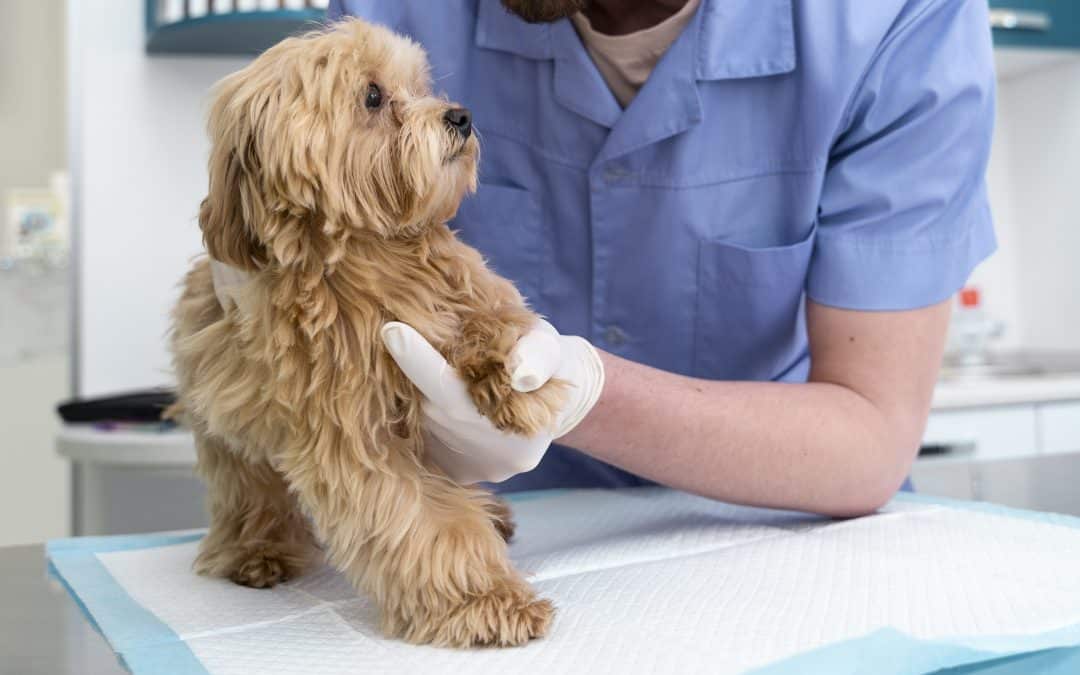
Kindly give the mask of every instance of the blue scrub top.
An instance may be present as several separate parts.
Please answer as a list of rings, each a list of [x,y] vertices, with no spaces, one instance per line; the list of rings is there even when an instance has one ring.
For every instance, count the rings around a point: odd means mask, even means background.
[[[480,187],[461,207],[453,225],[563,333],[585,336],[599,348],[664,370],[709,379],[804,382],[810,367],[803,301],[856,310],[901,310],[927,306],[948,299],[995,246],[984,179],[994,118],[994,73],[986,0],[706,0],[627,109],[621,109],[568,21],[532,26],[505,11],[497,0],[332,0],[330,18],[348,14],[376,21],[414,38],[428,50],[437,88],[472,109],[482,143]],[[634,485],[645,481],[568,448],[553,447],[537,470],[503,483],[502,489]]]

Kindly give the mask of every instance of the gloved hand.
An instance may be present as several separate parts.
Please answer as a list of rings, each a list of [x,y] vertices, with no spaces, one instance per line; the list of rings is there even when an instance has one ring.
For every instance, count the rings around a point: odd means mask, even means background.
[[[210,263],[214,291],[222,308],[227,311],[229,307],[237,304],[236,295],[240,290],[250,279],[250,275],[247,271],[236,268],[211,258]]]
[[[566,402],[553,428],[530,438],[501,431],[479,413],[468,394],[465,382],[430,343],[408,324],[388,322],[381,331],[384,344],[402,371],[424,395],[423,421],[429,455],[450,477],[462,484],[478,482],[499,482],[536,467],[553,440],[568,433],[587,415],[598,399],[604,385],[604,369],[596,350],[584,338],[560,335],[548,322],[540,320],[534,328],[519,340],[511,355],[511,381],[514,389],[521,392],[535,391],[554,376],[570,384]]]

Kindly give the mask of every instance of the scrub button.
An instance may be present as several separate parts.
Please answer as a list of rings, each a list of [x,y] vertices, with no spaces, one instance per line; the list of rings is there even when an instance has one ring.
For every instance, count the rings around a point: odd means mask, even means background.
[[[623,165],[613,164],[606,167],[603,174],[605,182],[609,184],[613,184],[618,182],[630,175],[630,173]]]
[[[626,333],[622,329],[617,326],[612,325],[605,329],[604,338],[607,344],[613,347],[619,347],[626,343],[627,337]]]

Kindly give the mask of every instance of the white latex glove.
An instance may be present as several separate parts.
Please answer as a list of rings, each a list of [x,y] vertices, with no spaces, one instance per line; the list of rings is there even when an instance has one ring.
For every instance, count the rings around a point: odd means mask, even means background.
[[[424,395],[423,412],[428,453],[444,472],[459,483],[499,482],[534,468],[540,461],[553,440],[568,433],[587,415],[598,399],[604,384],[604,369],[596,350],[584,338],[560,335],[548,322],[540,320],[533,329],[519,340],[511,355],[511,383],[516,391],[529,392],[539,388],[554,376],[570,384],[566,402],[553,428],[528,438],[499,430],[477,410],[467,391],[466,383],[430,343],[408,324],[388,322],[382,329],[383,342],[402,371]]]
[[[220,304],[224,310],[228,310],[230,306],[238,304],[236,294],[250,280],[250,275],[247,271],[236,268],[211,258],[210,263],[214,291]]]

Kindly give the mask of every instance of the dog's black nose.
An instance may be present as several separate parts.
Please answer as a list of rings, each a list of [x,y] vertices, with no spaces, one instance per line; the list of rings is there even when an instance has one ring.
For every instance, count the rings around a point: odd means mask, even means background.
[[[447,125],[458,132],[464,139],[468,139],[472,132],[471,115],[470,111],[465,108],[450,108],[444,115],[444,119]]]

